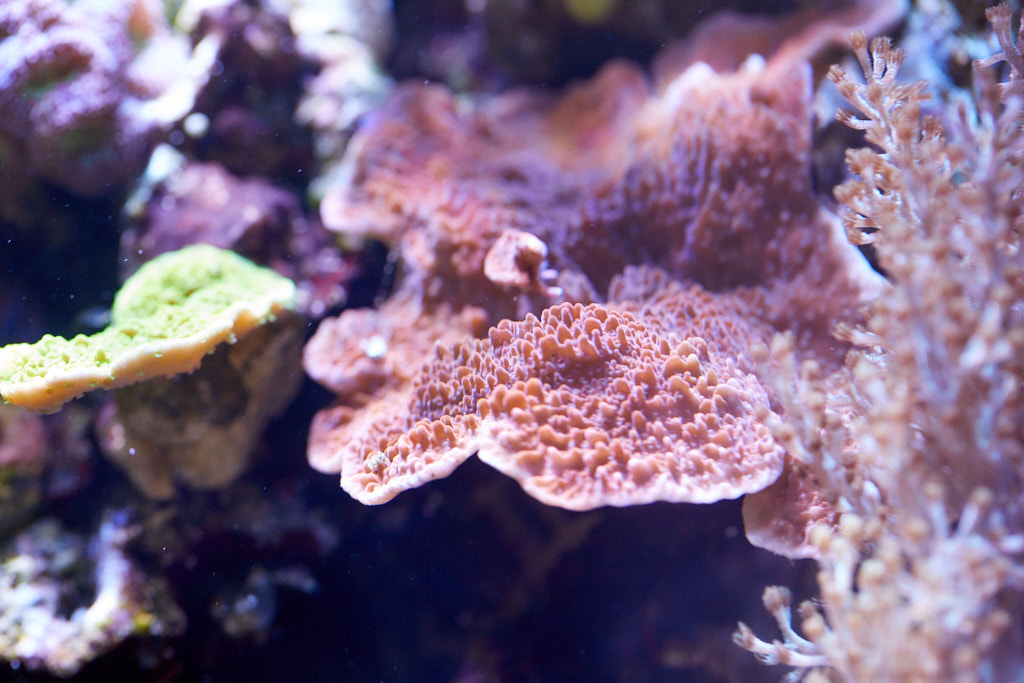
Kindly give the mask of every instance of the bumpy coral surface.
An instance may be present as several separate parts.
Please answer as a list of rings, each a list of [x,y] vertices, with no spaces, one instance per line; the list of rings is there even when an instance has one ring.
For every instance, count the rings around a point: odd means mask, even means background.
[[[486,311],[475,307],[466,307],[456,314],[449,307],[441,306],[435,313],[424,313],[417,304],[404,297],[390,300],[388,312],[369,309],[351,310],[339,317],[324,320],[304,349],[304,363],[307,373],[319,383],[337,393],[352,397],[367,396],[405,386],[418,374],[424,358],[429,358],[438,343],[450,344],[463,338],[484,336],[488,328]],[[405,316],[387,315],[393,310],[404,310]]]
[[[656,500],[708,502],[760,489],[777,477],[782,465],[782,452],[758,418],[758,410],[768,411],[768,398],[756,379],[735,367],[729,358],[710,351],[704,339],[664,331],[658,307],[640,311],[598,305],[562,304],[519,322],[504,321],[490,331],[488,339],[456,343],[450,351],[442,347],[405,396],[403,409],[394,408],[399,419],[372,411],[331,436],[332,454],[342,453],[342,485],[363,502],[382,503],[401,490],[447,474],[474,451],[484,461],[520,481],[526,490],[541,501],[572,509],[644,503]],[[315,429],[329,427],[330,413],[325,413]]]
[[[604,298],[610,280],[629,264],[658,265],[675,278],[692,279],[712,289],[749,285],[786,288],[769,304],[782,323],[827,330],[835,320],[854,316],[866,276],[830,219],[821,214],[811,190],[809,76],[803,64],[783,62],[762,70],[755,64],[738,73],[716,74],[698,63],[656,93],[634,67],[618,63],[554,101],[526,91],[470,102],[435,86],[405,85],[356,136],[345,162],[345,180],[330,190],[320,209],[326,226],[350,238],[374,237],[395,246],[401,257],[403,272],[398,289],[428,312],[442,302],[455,308],[469,304],[489,311],[491,322],[535,312],[561,300],[588,302]],[[510,230],[533,236],[530,264],[519,280],[489,266]],[[409,311],[385,304],[381,314],[407,320]],[[817,294],[826,289],[835,292],[829,302]]]
[[[54,412],[64,403],[93,389],[123,387],[151,377],[187,372],[196,368],[208,352],[222,342],[234,340],[279,314],[294,307],[295,288],[292,282],[231,252],[206,245],[194,245],[153,259],[126,282],[116,297],[111,312],[111,326],[92,336],[79,335],[71,340],[47,334],[36,344],[12,344],[0,349],[0,394],[4,401],[41,412]]]
[[[351,311],[324,325],[306,349],[309,374],[343,394],[338,406],[320,414],[311,433],[310,460],[318,469],[342,472],[343,485],[363,501],[382,502],[401,490],[447,474],[472,453],[520,480],[528,491],[545,502],[580,508],[661,499],[707,501],[757,490],[771,483],[781,471],[781,453],[758,426],[769,410],[766,394],[746,372],[749,347],[782,329],[795,332],[796,354],[818,360],[828,372],[839,367],[848,345],[831,334],[837,321],[856,319],[860,305],[882,285],[844,238],[836,219],[819,208],[810,182],[810,69],[787,57],[768,62],[753,59],[734,72],[718,73],[698,62],[658,87],[632,66],[616,63],[555,99],[528,90],[480,99],[460,98],[437,86],[406,85],[357,133],[346,157],[344,179],[328,193],[321,208],[326,226],[351,238],[374,237],[393,245],[402,259],[397,293],[374,313]],[[710,428],[701,414],[660,412],[665,405],[680,410],[680,388],[641,377],[662,372],[666,357],[646,371],[631,361],[663,346],[665,355],[689,338],[694,348],[704,344],[715,374],[745,398],[723,407]],[[374,344],[358,323],[370,315],[379,329],[407,327],[419,318],[449,320],[438,351],[421,342],[418,358],[407,344]],[[554,342],[605,381],[598,386],[571,380],[530,359],[543,338]],[[450,342],[460,311],[483,311],[494,328],[488,341]],[[603,310],[621,331],[638,324],[655,336],[617,342],[594,329],[593,310]],[[712,445],[669,437],[691,429],[707,431]],[[599,309],[558,307],[559,302],[610,302]],[[598,348],[607,365],[587,365],[591,348]],[[532,326],[556,324],[567,314],[560,331],[537,332]],[[603,442],[619,454],[605,470]],[[505,349],[529,343],[515,364]],[[613,406],[602,418],[598,405]],[[546,359],[554,347],[535,352]]]

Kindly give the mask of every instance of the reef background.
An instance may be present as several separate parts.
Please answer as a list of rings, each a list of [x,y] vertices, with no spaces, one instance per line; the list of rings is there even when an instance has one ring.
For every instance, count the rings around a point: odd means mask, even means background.
[[[0,522],[5,561],[46,556],[60,587],[56,612],[66,617],[93,600],[102,545],[88,540],[107,524],[126,531],[120,547],[137,569],[146,613],[163,626],[103,642],[64,672],[73,680],[231,681],[312,680],[393,681],[777,681],[785,672],[764,666],[730,639],[740,620],[762,635],[776,627],[761,603],[765,585],[789,586],[799,600],[817,596],[814,561],[788,559],[754,547],[745,538],[739,500],[700,505],[659,503],[578,513],[541,505],[510,479],[473,459],[444,480],[402,494],[384,506],[364,507],[307,465],[308,424],[333,396],[305,378],[295,400],[267,428],[242,479],[219,491],[180,490],[171,500],[149,501],[105,458],[95,417],[105,409],[106,397],[91,395],[30,425],[5,416],[0,429],[5,445],[30,432],[45,447],[3,464]],[[46,332],[68,336],[96,329],[136,256],[211,238],[281,271],[299,282],[311,336],[317,318],[381,301],[394,279],[394,258],[381,242],[339,245],[320,225],[315,208],[356,125],[370,118],[395,81],[430,79],[462,92],[499,92],[521,84],[553,90],[592,75],[611,58],[625,58],[643,65],[724,3],[612,2],[394,1],[348,3],[361,28],[345,35],[345,46],[301,47],[294,14],[316,2],[222,2],[191,23],[179,15],[194,5],[168,2],[160,8],[176,22],[145,32],[144,42],[187,35],[193,62],[204,37],[217,35],[220,48],[208,74],[194,78],[187,115],[147,118],[121,109],[132,96],[145,103],[171,88],[164,82],[146,90],[120,73],[102,86],[114,93],[76,128],[55,126],[49,147],[10,124],[0,132],[0,271],[0,344],[33,341]],[[920,62],[904,68],[946,94],[964,86],[970,58],[985,56],[983,3],[919,2],[889,30]],[[194,180],[200,188],[228,187],[230,196],[246,196],[256,215],[241,215],[229,205],[203,205],[202,193],[142,177],[157,142],[168,144],[190,162],[213,164]],[[831,206],[831,187],[844,178],[842,150],[858,141],[856,134],[819,120],[815,141],[817,192]],[[5,42],[15,24],[60,11],[63,3],[13,0],[0,11]],[[145,3],[112,0],[86,6],[125,30]],[[56,678],[28,658],[0,664],[0,680],[39,681]],[[724,2],[739,12],[785,14],[807,3]],[[834,46],[816,58],[817,83],[830,63],[850,55]],[[14,83],[18,57],[0,49],[3,83]],[[61,156],[68,149],[89,150],[94,160],[75,168]],[[18,110],[12,86],[3,88],[0,115]],[[55,59],[55,81],[78,70]],[[84,187],[75,178],[105,173],[106,179]],[[922,25],[948,21],[930,38]],[[38,522],[56,519],[63,537]]]

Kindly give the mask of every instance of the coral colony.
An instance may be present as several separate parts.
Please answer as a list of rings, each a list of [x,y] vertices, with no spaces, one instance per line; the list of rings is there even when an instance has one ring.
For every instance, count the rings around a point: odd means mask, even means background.
[[[1009,681],[1024,679],[1024,41],[1011,7],[945,0],[845,0],[827,4],[726,2],[706,16],[668,0],[564,0],[545,3],[354,0],[11,0],[0,5],[0,229],[0,611],[0,659],[21,676],[282,680],[300,650],[313,680],[632,680]],[[49,307],[61,277],[81,302]],[[552,651],[543,621],[552,620],[569,653]]]

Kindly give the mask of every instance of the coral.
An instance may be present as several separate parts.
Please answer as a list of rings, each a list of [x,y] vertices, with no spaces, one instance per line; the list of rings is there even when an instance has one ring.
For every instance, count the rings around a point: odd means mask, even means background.
[[[296,309],[313,317],[319,317],[329,310],[338,308],[346,301],[350,283],[360,271],[353,255],[339,253],[333,239],[316,218],[305,215],[297,197],[259,177],[239,178],[216,163],[188,162],[167,146],[161,146],[154,155],[142,185],[129,204],[135,208],[130,226],[121,233],[121,275],[126,278],[144,262],[164,252],[177,250],[194,243],[204,243],[234,251],[258,264],[270,267],[295,282],[297,289]]]
[[[821,485],[807,470],[799,460],[787,455],[782,473],[778,480],[763,490],[746,496],[743,501],[743,525],[746,536],[753,545],[794,559],[803,558],[821,558],[820,548],[815,544],[813,535],[819,526],[835,528],[840,518],[836,502],[822,492]],[[789,445],[780,438],[780,443],[784,448]]]
[[[1021,129],[1024,107],[1024,54],[1013,38],[1009,4],[987,10],[1001,53],[975,64],[974,97],[952,102],[932,117],[923,114],[927,83],[902,84],[897,77],[904,54],[888,40],[855,35],[852,42],[866,81],[862,84],[837,66],[829,75],[855,110],[840,112],[840,120],[862,132],[871,146],[847,152],[851,178],[836,189],[848,235],[856,243],[872,243],[893,287],[869,305],[864,326],[847,330],[864,348],[851,356],[842,393],[829,390],[832,379],[798,363],[780,363],[783,400],[797,408],[783,438],[788,450],[813,476],[822,497],[837,506],[839,522],[811,529],[810,540],[819,550],[820,605],[801,605],[803,638],[789,624],[789,599],[772,591],[764,601],[782,626],[783,640],[767,644],[741,625],[736,641],[766,661],[800,667],[830,667],[830,675],[843,680],[1014,680],[1024,666],[1021,631],[1024,584],[1024,510],[1020,500],[1024,475],[1024,255],[1020,248],[1022,206]],[[992,66],[1006,62],[1005,78],[999,83]],[[784,355],[792,349],[791,339],[775,345]]]
[[[326,450],[341,471],[343,488],[363,502],[380,504],[405,489],[447,475],[471,454],[520,481],[526,491],[543,502],[571,509],[588,509],[604,505],[628,505],[660,500],[708,502],[759,490],[775,479],[782,468],[782,453],[759,420],[769,401],[756,379],[736,367],[731,355],[719,352],[719,338],[690,336],[685,315],[666,324],[666,311],[656,306],[639,307],[562,304],[519,322],[504,321],[490,331],[488,339],[456,343],[450,350],[440,346],[434,362],[423,368],[404,395],[388,396],[391,412],[367,411],[346,424],[327,414],[318,418],[311,435],[311,459],[320,466],[326,464],[317,451]],[[680,295],[700,299],[705,319],[726,318],[738,325],[742,317],[725,301],[694,290]]]
[[[377,238],[395,246],[401,259],[397,292],[376,311],[345,311],[337,320],[324,322],[307,347],[305,365],[311,376],[341,394],[338,405],[317,415],[311,433],[309,460],[318,470],[341,471],[345,488],[364,501],[383,502],[400,490],[446,474],[473,452],[520,480],[531,493],[550,503],[575,507],[669,499],[710,500],[759,490],[777,478],[783,462],[775,456],[756,482],[730,489],[710,477],[703,495],[683,475],[692,443],[652,450],[632,422],[635,409],[657,430],[670,429],[645,412],[646,401],[674,406],[680,398],[662,382],[650,384],[642,401],[633,396],[633,374],[647,372],[629,365],[627,351],[702,338],[719,378],[735,378],[749,395],[742,413],[729,413],[742,427],[721,442],[737,446],[723,460],[747,450],[768,405],[745,357],[754,344],[767,342],[775,330],[793,330],[800,357],[817,360],[828,372],[839,369],[849,344],[831,335],[837,321],[858,320],[859,307],[883,285],[844,239],[837,220],[818,206],[810,180],[809,69],[787,57],[775,62],[748,61],[738,72],[718,73],[697,63],[655,90],[637,69],[618,62],[554,99],[525,89],[492,98],[457,98],[438,86],[403,85],[353,139],[343,165],[343,180],[329,191],[321,207],[325,225],[350,239]],[[534,328],[567,317],[558,343],[568,348],[590,348],[592,310],[658,331],[634,347],[606,342],[622,356],[594,370],[606,383],[567,389],[525,350],[512,368],[507,334],[545,335]],[[476,402],[505,391],[548,411],[545,401],[564,401],[582,414],[578,431],[593,430],[585,443],[568,437],[569,416],[552,412],[558,426],[506,419]],[[653,483],[641,487],[620,471],[605,479],[598,467],[565,464],[564,452],[597,455],[597,433],[646,464]],[[494,327],[487,342],[466,338],[466,314]],[[630,410],[597,418],[593,401]],[[807,547],[795,531],[773,547]],[[607,300],[599,309],[558,307],[559,300],[583,304]],[[463,387],[463,376],[482,378]]]
[[[483,265],[483,275],[493,283],[512,289],[525,290],[535,289],[545,293],[549,293],[541,280],[549,273],[542,268],[546,264],[548,250],[546,244],[534,235],[520,230],[506,229],[497,239],[486,254]],[[556,290],[551,294],[557,295],[561,293]]]
[[[406,387],[418,373],[423,360],[432,354],[436,344],[449,344],[466,337],[484,336],[488,327],[486,311],[469,306],[456,313],[448,307],[441,306],[434,314],[425,314],[418,305],[407,297],[395,297],[386,304],[388,310],[358,309],[347,311],[341,316],[324,320],[304,348],[303,365],[310,377],[331,390],[355,400]]]
[[[193,371],[209,351],[224,341],[232,342],[282,312],[294,307],[295,287],[289,280],[230,252],[206,245],[196,245],[161,256],[145,265],[118,292],[111,311],[111,325],[91,337],[80,335],[70,340],[48,334],[35,344],[12,344],[0,349],[0,392],[5,402],[43,412],[53,412],[70,399],[93,389],[125,386],[148,378]]]
[[[164,581],[147,577],[125,552],[125,546],[138,531],[124,520],[125,512],[119,511],[106,516],[91,542],[62,528],[52,518],[39,521],[11,540],[0,552],[0,657],[33,671],[42,670],[64,677],[76,674],[85,663],[134,636],[172,637],[184,629],[184,616],[172,599]]]
[[[301,376],[302,320],[296,315],[282,314],[273,322],[261,325],[232,345],[220,345],[206,356],[196,371],[184,376],[157,378],[115,391],[113,399],[100,414],[97,429],[103,453],[125,472],[136,488],[151,498],[164,499],[174,496],[178,482],[195,489],[220,489],[232,483],[245,471],[268,421],[286,408],[298,392]]]
[[[767,303],[778,327],[797,327],[801,342],[842,357],[827,331],[835,321],[854,317],[870,275],[845,246],[833,219],[820,212],[810,190],[807,72],[800,65],[717,75],[699,64],[684,72],[661,94],[651,95],[643,75],[630,66],[614,63],[590,82],[576,86],[555,101],[526,90],[469,104],[436,86],[404,85],[354,138],[344,163],[344,181],[331,188],[320,207],[325,225],[350,239],[376,238],[395,246],[401,258],[395,303],[385,302],[377,313],[397,329],[415,315],[436,315],[442,305],[455,316],[463,305],[487,311],[489,324],[537,312],[560,299],[587,303],[604,298],[610,280],[628,264],[656,264],[676,278],[692,279],[711,289],[760,284],[778,292]],[[530,243],[525,286],[516,284],[498,258],[511,236]],[[359,341],[345,342],[346,320],[365,314],[349,310],[334,327],[338,343],[358,348]],[[351,334],[360,335],[363,328],[354,322]]]
[[[342,163],[341,180],[328,190],[320,207],[324,225],[349,239],[376,238],[400,250],[404,271],[402,287],[415,290],[429,307],[440,300],[453,305],[485,305],[498,319],[523,312],[510,305],[510,289],[483,276],[485,256],[506,228],[528,232],[547,244],[553,267],[572,264],[571,258],[558,250],[559,225],[580,224],[588,191],[617,169],[617,158],[627,150],[630,121],[647,96],[643,76],[634,68],[618,64],[554,104],[528,92],[518,92],[492,100],[481,99],[470,109],[443,87],[404,84],[356,134]],[[589,125],[582,125],[575,112],[587,110]],[[552,300],[542,296],[538,302],[541,307]]]
[[[184,41],[171,35],[160,3],[155,0],[91,1],[71,4],[62,0],[11,0],[0,9],[0,151],[6,176],[35,177],[82,195],[100,195],[121,187],[141,171],[159,133],[190,112],[197,89],[204,82],[214,56],[207,45],[191,53]],[[5,198],[0,210],[16,212],[16,194]]]

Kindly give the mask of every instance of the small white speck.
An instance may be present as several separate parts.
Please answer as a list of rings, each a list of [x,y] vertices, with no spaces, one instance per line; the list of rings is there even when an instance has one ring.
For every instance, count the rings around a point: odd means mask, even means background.
[[[370,358],[375,360],[383,357],[387,353],[388,347],[387,340],[383,337],[378,335],[362,340],[360,345],[364,353]]]

